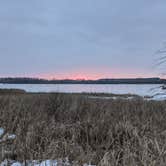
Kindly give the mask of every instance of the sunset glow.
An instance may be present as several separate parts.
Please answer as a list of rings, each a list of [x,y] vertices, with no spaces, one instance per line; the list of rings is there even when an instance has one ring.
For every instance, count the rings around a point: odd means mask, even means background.
[[[98,0],[93,1],[89,0],[80,1],[76,0],[69,1],[65,0],[58,1],[50,0],[40,2],[40,1],[29,0],[25,2],[18,0],[13,1],[3,1],[0,5],[1,10],[0,47],[0,77],[32,77],[52,79],[85,79],[114,78],[123,78],[150,77],[159,76],[156,71],[152,70],[152,65],[156,62],[154,54],[158,49],[163,48],[162,44],[166,34],[165,9],[166,1],[159,0],[157,1],[137,1],[127,0],[127,2],[114,0],[113,1],[105,0],[102,1]]]
[[[83,80],[95,80],[105,78],[141,78],[152,77],[156,77],[158,76],[153,74],[155,73],[146,73],[140,72],[137,75],[135,71],[132,72],[127,70],[112,70],[114,69],[100,70],[100,71],[96,69],[96,71],[88,69],[87,70],[81,69],[83,70],[71,71],[67,71],[62,73],[62,72],[53,72],[45,74],[40,74],[35,76],[35,77],[44,78],[49,80],[54,79],[66,79]]]

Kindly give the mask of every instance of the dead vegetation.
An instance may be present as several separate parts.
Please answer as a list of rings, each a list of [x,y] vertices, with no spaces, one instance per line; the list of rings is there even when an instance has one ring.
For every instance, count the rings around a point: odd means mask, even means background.
[[[26,91],[19,89],[0,89],[0,94],[21,94],[26,93]]]
[[[131,166],[136,165],[141,166],[150,165],[154,166],[165,165],[166,161],[166,102],[162,101],[145,101],[140,98],[132,100],[109,100],[89,99],[86,95],[68,94],[15,94],[11,95],[0,95],[0,127],[2,127],[8,132],[13,133],[17,136],[13,143],[14,145],[16,155],[14,157],[21,161],[37,159],[55,159],[68,157],[70,161],[77,161],[79,165],[90,162],[100,166]]]

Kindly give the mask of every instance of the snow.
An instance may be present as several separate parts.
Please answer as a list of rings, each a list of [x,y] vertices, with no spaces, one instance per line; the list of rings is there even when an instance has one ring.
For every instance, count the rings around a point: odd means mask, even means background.
[[[33,166],[57,166],[58,162],[55,160],[47,160],[45,161],[40,162],[42,163],[37,164],[33,164]]]
[[[22,164],[18,162],[16,162],[11,165],[12,166],[22,166]]]
[[[68,161],[64,162],[61,160],[47,160],[39,162],[38,160],[35,160],[31,161],[27,161],[26,166],[72,166]],[[13,162],[11,161],[8,163],[12,162],[12,164],[8,164],[7,160],[3,161],[1,164],[0,162],[0,166],[8,166],[6,165],[15,166],[25,166],[25,164],[23,163],[21,163],[17,161],[13,161]],[[87,164],[82,165],[85,166],[94,166],[96,165]]]
[[[14,134],[10,134],[12,135],[8,135],[8,139],[12,140],[16,138],[16,135]]]
[[[9,160],[5,159],[4,161],[0,163],[0,166],[26,166],[24,165],[29,166],[72,166],[69,161],[68,158],[63,159],[65,160],[60,159],[58,160],[50,160],[50,159],[42,161],[36,160],[27,160],[25,165],[25,162],[22,162],[22,163],[18,161]],[[94,166],[96,165],[87,164],[82,165],[85,166]],[[14,134],[13,136],[15,136]]]
[[[130,100],[134,99],[134,96],[129,97],[125,97],[121,96],[123,97],[119,96],[109,96],[111,97],[105,96],[90,96],[87,98],[94,99],[100,99],[107,100],[111,99],[114,100],[121,99],[126,100]]]
[[[98,85],[92,84],[76,84],[78,85],[72,84],[47,84],[4,84],[0,84],[0,88],[11,89],[22,89],[28,92],[57,92],[62,93],[83,93],[81,92],[88,93],[102,93],[121,94],[133,94],[144,97],[144,96],[148,96],[152,97],[147,99],[149,100],[166,100],[166,95],[160,95],[156,96],[155,94],[162,93],[164,93],[164,91],[161,84],[96,84]]]
[[[122,94],[135,94],[141,96],[149,96],[153,95],[153,93],[152,89],[156,89],[161,87],[161,84],[95,84],[76,84],[78,85],[72,84],[39,84],[41,85],[35,84],[0,84],[0,88],[9,89],[22,89],[28,92],[53,92],[76,93],[83,93],[81,92],[90,93],[103,93]]]
[[[2,128],[0,128],[0,138],[4,133],[4,129]]]
[[[14,140],[16,137],[16,135],[14,134],[5,133],[4,127],[3,129],[1,126],[0,131],[0,143],[8,140]]]
[[[7,160],[4,160],[1,164],[0,162],[0,166],[7,166],[8,164],[7,165]]]

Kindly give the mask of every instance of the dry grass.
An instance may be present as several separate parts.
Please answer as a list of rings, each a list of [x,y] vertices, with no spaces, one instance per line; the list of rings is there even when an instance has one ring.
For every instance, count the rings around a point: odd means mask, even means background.
[[[23,90],[19,89],[0,89],[0,93],[1,95],[4,94],[20,94],[27,93]]]
[[[86,95],[68,94],[20,94],[13,95],[0,95],[0,127],[4,127],[8,132],[15,133],[17,137],[14,144],[18,160],[49,159],[53,159],[69,157],[70,161],[78,161],[79,165],[82,163],[91,162],[96,165],[105,166],[164,166],[166,162],[166,102],[152,101],[143,101],[142,99],[126,100],[111,100],[89,99]]]

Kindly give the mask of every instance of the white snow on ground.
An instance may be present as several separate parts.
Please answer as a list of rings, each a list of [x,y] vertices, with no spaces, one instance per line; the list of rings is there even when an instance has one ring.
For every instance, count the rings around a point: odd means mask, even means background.
[[[107,99],[105,100],[109,99],[107,100],[111,99],[116,100],[118,98],[116,97],[112,97],[100,96],[90,96],[87,98],[94,99]]]
[[[0,138],[4,133],[4,129],[2,128],[0,128]]]
[[[67,157],[65,160],[48,160],[42,161],[36,160],[30,161],[26,161],[26,165],[25,163],[22,163],[18,161],[8,160],[4,160],[4,161],[0,163],[0,166],[26,166],[24,165],[29,166],[72,166],[69,161]],[[7,133],[5,135],[5,130],[2,128],[0,128],[0,143],[5,141],[8,140],[13,140],[17,137],[16,136],[15,134],[11,134]],[[85,164],[82,166],[93,166],[95,165],[91,165]]]
[[[11,165],[12,166],[22,166],[21,163],[17,162],[16,162]]]
[[[130,100],[134,99],[134,96],[128,97],[114,96],[109,96],[111,97],[107,96],[90,96],[87,98],[94,99],[102,99],[107,100],[111,99],[114,100],[121,99],[126,100]]]
[[[47,161],[42,161],[42,162],[38,164],[34,164],[34,166],[57,166],[58,162],[55,160],[45,160]]]
[[[7,136],[7,139],[13,140],[17,137],[16,136],[15,134],[11,134]]]
[[[150,100],[161,101],[165,101],[166,99],[166,95],[157,95],[159,96],[154,96],[154,97],[147,99]]]
[[[16,135],[14,134],[5,133],[5,130],[2,128],[0,128],[0,143],[8,140],[14,140],[16,137]]]
[[[57,166],[59,164],[65,164],[61,162],[57,163],[59,162],[56,160],[47,160],[40,162],[36,160],[32,161],[28,161],[26,164],[28,165],[26,166]],[[19,166],[23,166],[25,164],[21,164],[21,162]],[[68,166],[67,164],[66,166]]]
[[[160,87],[158,87],[151,89],[151,93],[150,97],[152,97],[147,100],[150,100],[162,101],[166,100],[166,90],[162,89],[161,85]]]
[[[34,161],[28,161],[26,162],[26,166],[72,166],[72,164],[70,164],[67,160],[66,162],[55,160],[47,160],[40,162],[36,160],[32,160]],[[13,161],[8,162],[6,159],[5,162],[4,160],[1,164],[0,162],[0,166],[25,166],[25,163],[17,162],[19,161],[15,161],[11,162]],[[82,166],[94,166],[96,165],[85,164]],[[9,164],[10,163],[12,164]]]

